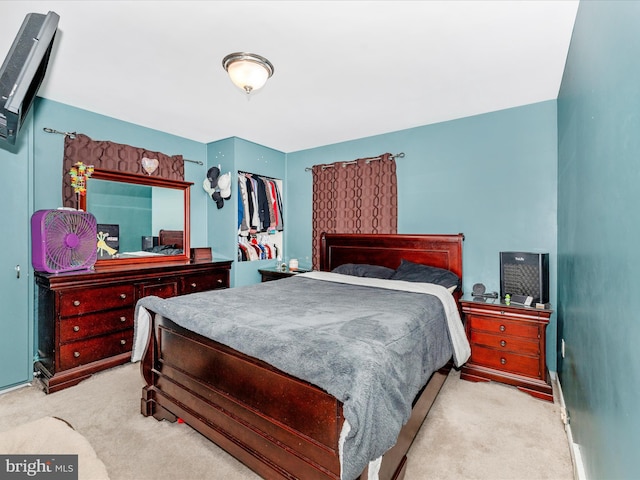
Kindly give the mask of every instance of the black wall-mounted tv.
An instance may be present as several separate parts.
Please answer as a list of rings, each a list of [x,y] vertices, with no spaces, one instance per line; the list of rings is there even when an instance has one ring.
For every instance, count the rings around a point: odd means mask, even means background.
[[[60,16],[51,11],[46,14],[31,13],[27,14],[0,69],[0,141],[13,145],[15,144],[21,127],[34,101],[39,88],[45,76]]]

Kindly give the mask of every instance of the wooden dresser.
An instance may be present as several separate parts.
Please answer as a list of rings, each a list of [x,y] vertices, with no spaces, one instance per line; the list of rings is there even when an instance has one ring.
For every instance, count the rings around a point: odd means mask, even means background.
[[[97,372],[129,361],[132,348],[135,306],[138,299],[152,294],[164,298],[191,293],[228,287],[231,261],[213,262],[162,264],[145,264],[133,266],[123,266],[86,272],[72,272],[53,274],[35,272],[36,290],[36,317],[38,333],[38,359],[35,364],[35,370],[43,384],[46,393],[51,393],[76,384]]]
[[[546,365],[546,328],[553,310],[498,303],[491,303],[464,299],[460,301],[464,316],[466,333],[471,345],[471,358],[461,369],[461,379],[476,381],[488,381],[493,380],[512,385],[533,396],[553,402],[553,394]]]

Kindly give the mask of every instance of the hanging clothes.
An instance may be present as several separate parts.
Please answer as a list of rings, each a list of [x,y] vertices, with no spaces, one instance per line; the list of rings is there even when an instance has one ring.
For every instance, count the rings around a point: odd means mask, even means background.
[[[272,179],[248,173],[238,172],[238,222],[239,234],[245,236],[253,233],[282,231],[284,230],[282,197],[278,183]]]
[[[270,260],[278,258],[279,253],[280,253],[278,245],[274,243],[272,239],[268,234],[246,237],[239,237],[238,244],[238,261]]]
[[[245,236],[249,236],[250,227],[248,218],[250,218],[250,198],[247,190],[246,177],[242,174],[238,174],[238,180],[239,204],[241,203],[242,207],[239,206],[238,216],[239,215],[238,223],[239,225],[239,234]],[[239,211],[241,207],[243,212]]]

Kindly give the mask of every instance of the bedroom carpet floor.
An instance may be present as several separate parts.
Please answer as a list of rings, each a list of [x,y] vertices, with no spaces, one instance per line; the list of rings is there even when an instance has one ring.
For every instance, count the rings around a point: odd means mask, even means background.
[[[538,400],[511,387],[495,383],[473,383],[461,380],[458,372],[452,370],[409,454],[406,480],[439,479],[570,480],[574,478],[568,442],[560,416],[560,404]],[[111,480],[209,480],[214,479],[251,480],[260,478],[187,425],[157,421],[139,414],[142,383],[138,364],[128,364],[98,374],[76,386],[46,396],[37,384],[0,395],[0,433],[18,425],[47,416],[55,416],[68,422],[87,439],[106,467]]]

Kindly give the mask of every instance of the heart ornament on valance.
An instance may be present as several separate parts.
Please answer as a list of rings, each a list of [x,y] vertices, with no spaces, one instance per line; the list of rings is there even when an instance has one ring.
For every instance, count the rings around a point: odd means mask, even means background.
[[[141,161],[141,165],[143,169],[146,173],[150,175],[158,169],[159,163],[158,159],[152,159],[145,157],[143,157]]]

